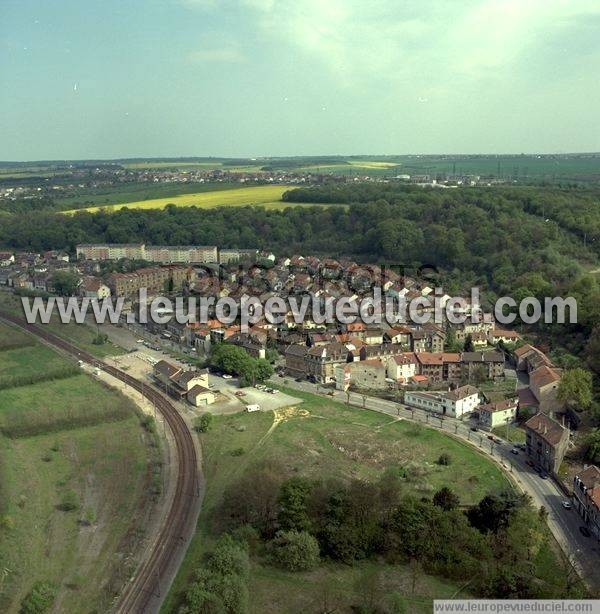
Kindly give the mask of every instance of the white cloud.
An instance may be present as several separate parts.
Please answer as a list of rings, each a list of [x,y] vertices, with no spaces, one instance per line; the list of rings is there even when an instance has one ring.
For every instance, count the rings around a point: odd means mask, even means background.
[[[329,70],[341,86],[362,86],[374,77],[421,88],[420,93],[459,87],[463,82],[506,77],[530,51],[542,42],[549,40],[572,20],[600,14],[600,3],[595,0],[467,0],[463,2],[405,0],[401,3],[396,0],[212,0],[184,0],[189,5],[211,6],[215,11],[226,9],[244,13],[258,35],[304,56]]]

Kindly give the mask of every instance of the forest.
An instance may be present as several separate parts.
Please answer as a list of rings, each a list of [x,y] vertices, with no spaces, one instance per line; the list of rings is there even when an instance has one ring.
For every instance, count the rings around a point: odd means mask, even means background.
[[[485,188],[427,189],[391,183],[361,183],[294,189],[284,194],[284,201],[295,202],[346,203],[346,207],[292,207],[281,210],[268,210],[258,207],[224,207],[210,210],[169,206],[162,210],[122,210],[112,213],[80,213],[70,216],[47,210],[5,214],[0,230],[0,245],[21,249],[69,249],[72,253],[76,244],[86,242],[145,242],[155,244],[213,244],[222,248],[231,247],[269,249],[280,255],[311,254],[415,267],[434,264],[440,271],[440,280],[447,292],[457,292],[479,284],[488,302],[503,294],[515,297],[570,295],[578,299],[578,325],[552,326],[544,334],[574,355],[581,355],[588,345],[600,346],[598,330],[589,343],[595,323],[600,321],[600,291],[597,284],[600,252],[600,189],[525,186]],[[591,367],[597,370],[600,362],[593,358]]]

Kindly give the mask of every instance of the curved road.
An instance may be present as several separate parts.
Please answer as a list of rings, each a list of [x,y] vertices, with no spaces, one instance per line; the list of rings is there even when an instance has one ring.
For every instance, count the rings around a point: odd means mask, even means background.
[[[600,587],[600,543],[593,538],[583,537],[578,528],[584,523],[575,509],[567,510],[561,505],[567,498],[552,479],[543,479],[530,467],[526,464],[526,456],[522,451],[515,455],[511,452],[513,445],[505,441],[498,444],[489,440],[485,432],[471,432],[469,424],[451,417],[439,418],[423,410],[410,408],[402,404],[374,397],[365,397],[363,406],[363,394],[350,393],[350,404],[439,428],[451,435],[468,442],[485,454],[492,457],[501,464],[523,491],[530,495],[536,506],[544,506],[548,512],[548,525],[554,536],[573,566],[589,588],[596,590]],[[273,376],[273,382],[315,394],[326,394],[327,388],[319,387],[322,392],[317,392],[317,386],[308,382],[298,382],[288,377]],[[340,402],[347,402],[347,394],[336,390],[333,397]]]
[[[164,418],[173,435],[177,460],[178,473],[172,502],[149,552],[123,590],[114,607],[116,612],[146,614],[158,611],[181,561],[194,530],[200,506],[201,493],[197,454],[192,435],[187,425],[175,407],[165,396],[119,369],[107,364],[40,326],[29,324],[24,320],[11,314],[0,312],[0,318],[16,325],[39,337],[44,341],[78,359],[104,371],[135,389],[151,401]]]

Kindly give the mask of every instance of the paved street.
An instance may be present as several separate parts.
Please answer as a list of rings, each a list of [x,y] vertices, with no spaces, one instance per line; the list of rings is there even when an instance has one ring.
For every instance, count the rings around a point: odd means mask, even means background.
[[[468,441],[482,452],[491,457],[509,471],[517,484],[530,496],[537,507],[544,506],[548,511],[548,524],[554,536],[588,585],[593,588],[600,588],[600,544],[592,538],[585,538],[578,529],[583,523],[575,510],[565,510],[561,504],[566,498],[554,481],[550,479],[543,480],[533,469],[526,464],[526,456],[522,451],[517,455],[512,454],[512,445],[504,440],[501,444],[494,443],[487,438],[487,433],[471,431],[469,422],[447,417],[442,420],[422,410],[409,408],[401,404],[373,397],[366,397],[364,404],[365,408],[425,424],[447,431],[449,435]],[[274,375],[272,381],[276,383],[315,394],[318,386],[309,382],[297,382],[293,379]],[[350,393],[350,404],[363,408],[363,395]],[[334,397],[337,401],[346,402],[348,398],[346,392],[334,391]],[[320,386],[317,394],[326,395],[333,389]]]

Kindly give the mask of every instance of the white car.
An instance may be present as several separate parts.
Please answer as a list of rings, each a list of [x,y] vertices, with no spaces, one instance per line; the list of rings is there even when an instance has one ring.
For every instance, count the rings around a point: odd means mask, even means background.
[[[232,375],[228,374],[223,374],[222,377],[224,379],[232,379]]]
[[[566,501],[562,501],[562,505],[564,509],[568,510],[572,509],[572,504],[570,501],[564,500]]]
[[[146,342],[142,339],[137,339],[136,343],[139,343],[142,344]]]

